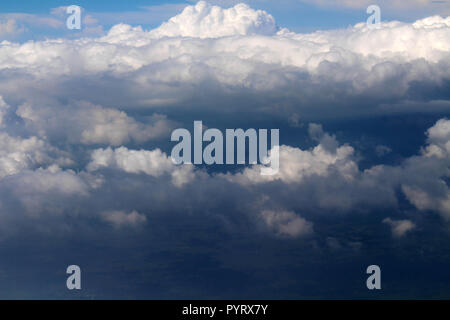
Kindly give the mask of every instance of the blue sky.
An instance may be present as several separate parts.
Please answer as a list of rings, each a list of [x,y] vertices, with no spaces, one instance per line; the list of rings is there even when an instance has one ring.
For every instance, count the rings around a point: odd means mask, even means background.
[[[38,1],[30,0],[26,1],[3,1],[0,5],[0,14],[23,13],[31,14],[42,17],[49,17],[51,9],[75,4],[85,8],[85,14],[93,16],[106,31],[113,25],[121,22],[133,25],[141,25],[146,28],[153,28],[182,10],[183,6],[193,4],[193,1],[147,1],[143,0],[117,1],[95,0],[85,1],[81,0],[76,3],[52,0]],[[256,9],[262,9],[273,14],[279,26],[288,28],[293,31],[300,32],[311,32],[319,29],[344,28],[366,20],[368,16],[365,11],[367,5],[362,4],[349,6],[322,4],[318,4],[314,1],[287,0],[277,1],[248,0],[246,2]],[[434,3],[430,1],[430,5],[422,6],[416,6],[412,5],[401,8],[386,5],[387,2],[380,3],[382,10],[382,19],[389,20],[411,21],[431,14],[438,14],[448,12],[448,4]],[[47,36],[74,36],[73,32],[69,33],[56,27],[50,28],[33,24],[27,28],[27,33],[16,38],[21,40],[45,38]],[[231,0],[229,1],[211,1],[226,7],[239,2]],[[28,26],[27,19],[19,19],[21,24]],[[59,15],[58,19],[64,22],[64,17]]]

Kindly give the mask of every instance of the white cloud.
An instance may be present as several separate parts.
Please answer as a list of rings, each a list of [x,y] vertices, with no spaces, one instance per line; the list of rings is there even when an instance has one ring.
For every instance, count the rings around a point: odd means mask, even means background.
[[[55,192],[68,195],[73,194],[80,194],[85,195],[87,189],[85,184],[77,176],[73,171],[63,171],[57,167],[54,166],[47,169],[38,169],[34,171],[27,171],[13,178],[15,187],[13,188],[19,193],[51,193]]]
[[[432,127],[427,132],[428,140],[428,144],[422,151],[422,155],[408,159],[404,167],[406,179],[402,183],[402,190],[410,202],[418,209],[423,211],[430,210],[439,212],[445,219],[450,220],[450,189],[446,181],[450,175],[450,120],[446,119],[441,119]]]
[[[179,36],[186,37],[213,38],[236,35],[246,35],[257,34],[272,35],[276,33],[277,29],[274,18],[269,14],[261,10],[253,10],[247,5],[242,3],[228,9],[223,9],[218,6],[213,6],[204,1],[200,1],[194,6],[189,6],[184,9],[182,13],[172,18],[168,21],[164,23],[158,28],[150,32],[150,35],[159,38],[166,36],[171,37],[175,37]]]
[[[124,147],[113,149],[109,148],[105,149],[97,149],[92,154],[91,161],[88,166],[88,171],[95,171],[107,167],[119,169],[129,173],[137,174],[142,173],[155,177],[159,177],[168,174],[172,177],[172,182],[175,186],[180,187],[189,182],[195,177],[194,170],[192,165],[182,165],[178,166],[174,165],[170,157],[169,157],[159,149],[150,151],[144,150],[130,150]]]
[[[450,121],[446,119],[440,119],[434,126],[427,131],[428,139],[429,144],[424,151],[424,154],[429,157],[432,156],[436,156],[440,158],[446,157],[450,157]]]
[[[354,210],[358,207],[373,206],[381,207],[387,205],[395,207],[397,205],[396,190],[401,189],[409,202],[421,211],[431,210],[439,213],[446,219],[450,219],[450,190],[445,180],[450,176],[450,154],[448,147],[450,145],[449,120],[441,119],[427,131],[428,139],[428,144],[419,155],[408,157],[400,166],[377,165],[361,171],[353,156],[354,150],[351,146],[345,145],[340,146],[335,138],[323,132],[322,128],[317,125],[310,125],[309,130],[310,136],[318,142],[317,146],[308,150],[283,145],[279,147],[280,165],[279,173],[271,176],[260,176],[260,165],[254,165],[245,169],[241,173],[219,175],[230,181],[252,188],[256,186],[282,182],[286,188],[284,192],[291,192],[300,205],[335,210]]]
[[[281,211],[265,210],[261,212],[261,217],[269,229],[277,235],[282,236],[294,238],[308,235],[313,232],[313,225],[309,222],[297,215],[291,211]]]
[[[395,237],[399,238],[404,236],[409,232],[414,229],[415,229],[416,225],[412,222],[409,220],[392,220],[391,218],[387,218],[383,220],[383,222],[391,227],[392,235]]]
[[[132,139],[138,142],[143,142],[169,133],[170,128],[165,120],[165,116],[156,116],[152,119],[153,125],[139,123],[122,112],[112,109],[96,109],[85,115],[90,117],[85,119],[86,127],[82,132],[82,143],[90,144],[97,143],[108,143],[114,146],[121,145],[128,142]]]
[[[65,106],[59,105],[40,107],[36,107],[28,103],[20,105],[17,109],[16,114],[25,120],[28,127],[38,132],[43,136],[53,136],[59,139],[64,136],[67,136],[67,140],[72,143],[93,144],[106,144],[114,146],[119,146],[132,141],[139,143],[169,135],[172,123],[166,119],[166,116],[155,114],[153,116],[145,118],[145,123],[138,122],[134,119],[128,116],[125,112],[110,108],[106,108],[88,103],[84,102],[79,102]]]
[[[138,144],[164,136],[171,127],[171,122],[151,109],[182,119],[193,108],[208,108],[209,115],[232,114],[236,111],[258,115],[259,119],[272,120],[274,114],[297,127],[314,117],[317,121],[337,115],[354,118],[362,114],[377,115],[396,111],[402,105],[402,112],[448,109],[443,92],[450,75],[450,18],[432,17],[412,23],[384,22],[379,30],[371,30],[363,23],[343,29],[301,34],[278,28],[270,15],[241,4],[226,10],[201,3],[190,7],[159,28],[149,31],[123,24],[115,25],[106,36],[74,40],[54,39],[22,43],[0,42],[0,91],[9,105],[0,98],[0,116],[2,128],[0,140],[0,184],[6,179],[30,194],[22,195],[18,187],[14,190],[16,198],[24,199],[30,211],[37,203],[58,212],[74,203],[63,204],[50,196],[53,192],[61,200],[92,191],[101,200],[113,185],[108,168],[129,174],[127,183],[143,180],[160,187],[193,185],[168,194],[154,206],[166,211],[178,200],[186,208],[214,212],[216,203],[228,202],[234,193],[247,195],[250,203],[256,202],[255,194],[267,194],[271,207],[288,208],[284,211],[264,210],[258,207],[259,217],[276,234],[293,237],[307,234],[309,223],[295,214],[298,208],[310,212],[325,211],[365,211],[381,207],[396,208],[399,189],[419,211],[432,210],[450,218],[449,175],[449,120],[442,119],[428,131],[428,142],[421,153],[393,166],[378,165],[364,170],[359,169],[354,147],[339,143],[335,136],[325,133],[320,125],[311,124],[308,131],[316,146],[307,149],[285,145],[280,146],[280,172],[273,176],[261,176],[259,166],[248,167],[238,174],[207,174],[188,165],[175,166],[162,150],[132,150],[122,146],[127,143]],[[63,146],[78,161],[77,170],[83,170],[86,155],[90,155],[87,172],[56,171],[57,166],[67,166],[69,156],[49,144]],[[113,215],[117,221],[139,221],[139,213],[133,214],[132,207]],[[209,188],[221,191],[210,200],[196,194]],[[105,144],[120,148],[90,149],[93,144]],[[435,99],[439,100],[440,109],[434,108]]]
[[[71,165],[73,162],[66,154],[53,147],[36,137],[32,137],[24,139],[19,137],[12,137],[5,133],[0,131],[0,178],[10,175],[16,174],[27,169],[33,169],[43,165],[57,164],[62,166]]]
[[[119,228],[128,226],[135,227],[146,223],[147,219],[145,215],[141,214],[134,210],[132,212],[128,213],[124,211],[112,211],[102,212],[101,215],[102,219],[112,224],[114,227]]]
[[[46,169],[25,170],[17,174],[6,177],[0,180],[0,190],[2,190],[3,195],[0,200],[0,204],[3,208],[2,217],[8,216],[12,219],[20,219],[24,216],[28,216],[37,218],[47,216],[58,215],[65,211],[72,215],[76,215],[77,210],[75,201],[82,197],[87,197],[89,193],[89,187],[72,171],[68,170],[64,171],[55,166],[52,166]]]
[[[8,101],[22,99],[24,90],[35,98],[40,95],[57,99],[87,100],[93,103],[123,110],[128,108],[183,107],[225,108],[222,104],[235,105],[233,98],[247,93],[252,102],[235,108],[285,114],[287,118],[299,113],[306,122],[308,117],[334,113],[346,116],[352,115],[396,112],[395,105],[406,101],[418,103],[403,110],[428,111],[437,109],[429,107],[435,98],[414,96],[411,91],[414,84],[423,83],[431,87],[442,87],[450,74],[450,18],[430,17],[413,23],[383,22],[380,29],[372,30],[363,23],[344,29],[301,34],[278,29],[269,15],[240,4],[226,10],[199,2],[196,6],[189,6],[179,15],[160,27],[149,31],[123,24],[115,25],[105,37],[73,40],[58,39],[23,43],[3,43],[0,47],[0,72],[14,71],[7,80],[0,81],[0,90]],[[72,85],[85,87],[85,91],[70,89]],[[199,96],[199,92],[206,85],[211,88]],[[362,99],[371,102],[361,106]],[[42,81],[46,81],[47,86],[41,87]],[[227,99],[217,99],[218,95]]]
[[[317,146],[310,150],[302,150],[298,148],[283,145],[279,147],[279,161],[280,165],[279,172],[274,175],[260,175],[261,165],[257,165],[244,169],[242,173],[226,176],[230,181],[234,181],[242,184],[259,183],[281,180],[286,183],[302,183],[305,178],[313,176],[326,177],[331,173],[330,169],[336,170],[340,173],[347,179],[351,181],[358,171],[357,165],[352,159],[354,151],[352,147],[347,145],[339,146],[335,138],[323,132],[321,126],[314,124],[310,124],[309,129],[310,136],[320,142]]]

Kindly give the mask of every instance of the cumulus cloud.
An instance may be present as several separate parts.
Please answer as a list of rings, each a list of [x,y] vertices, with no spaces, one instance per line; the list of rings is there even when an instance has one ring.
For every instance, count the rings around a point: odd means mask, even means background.
[[[192,180],[194,177],[194,170],[192,165],[184,165],[178,166],[174,165],[170,157],[169,157],[159,149],[150,151],[144,150],[130,150],[124,147],[113,149],[109,148],[105,149],[98,149],[93,152],[91,160],[88,166],[88,170],[93,171],[109,167],[124,170],[125,172],[138,174],[143,173],[155,177],[159,177],[165,174],[170,174],[173,184],[180,187]]]
[[[65,105],[35,106],[29,103],[24,103],[17,108],[16,114],[25,120],[27,126],[35,132],[39,132],[42,136],[60,139],[65,136],[68,142],[72,143],[93,144],[106,144],[114,146],[119,146],[127,143],[131,141],[139,143],[169,135],[170,130],[173,125],[164,115],[155,114],[149,117],[145,117],[145,123],[141,123],[130,117],[124,112],[116,109],[106,108],[86,102],[78,102],[73,104]]]
[[[450,153],[450,121],[447,119],[440,119],[436,124],[427,131],[428,140],[429,144],[424,151],[424,155],[428,157],[435,156],[439,158],[448,157]]]
[[[226,36],[259,34],[266,35],[272,35],[276,33],[277,29],[274,18],[269,14],[261,10],[253,10],[247,4],[242,3],[228,9],[223,9],[218,6],[213,6],[204,1],[200,1],[194,6],[187,6],[182,13],[172,18],[168,21],[164,23],[158,28],[150,32],[150,35],[158,38],[165,37],[175,37],[179,36],[186,37],[213,38]]]
[[[420,154],[406,158],[400,166],[376,165],[361,171],[353,156],[354,150],[351,146],[339,144],[335,137],[323,132],[321,126],[315,124],[309,125],[309,133],[312,139],[317,141],[318,145],[308,150],[287,146],[279,146],[280,164],[280,169],[277,174],[270,176],[259,175],[261,165],[253,165],[239,173],[222,175],[230,181],[247,186],[251,186],[283,182],[287,186],[291,185],[292,196],[303,204],[307,202],[309,206],[317,206],[321,208],[344,210],[354,209],[359,206],[382,206],[388,204],[393,207],[397,206],[396,190],[401,189],[406,197],[417,209],[422,211],[429,210],[440,213],[446,220],[450,218],[450,190],[446,181],[450,174],[449,166],[450,162],[448,149],[450,138],[448,134],[449,120],[443,118],[427,131],[428,143],[422,150]],[[306,194],[304,199],[300,193]]]
[[[409,232],[415,228],[416,226],[414,223],[409,220],[393,220],[390,218],[384,218],[383,222],[391,227],[392,235],[395,237],[399,238],[404,236]]]
[[[312,233],[313,231],[312,223],[309,222],[297,215],[293,212],[289,211],[280,211],[266,210],[261,212],[261,217],[271,231],[280,236],[284,236],[294,238],[308,235]]]
[[[274,116],[301,131],[301,124],[340,116],[354,119],[362,115],[383,115],[395,112],[401,107],[403,112],[440,112],[448,108],[446,88],[450,77],[450,18],[434,16],[411,23],[383,22],[380,29],[370,29],[363,23],[341,29],[302,34],[279,28],[268,13],[240,4],[226,10],[202,2],[187,8],[158,28],[148,31],[139,26],[115,25],[105,36],[76,39],[51,39],[21,43],[1,42],[0,47],[0,91],[5,99],[0,100],[1,133],[0,178],[13,180],[25,175],[52,181],[60,177],[75,194],[93,194],[100,199],[115,197],[111,190],[128,189],[114,180],[114,175],[125,176],[129,191],[139,182],[148,186],[171,187],[175,194],[158,198],[155,205],[162,213],[179,201],[188,211],[223,212],[218,204],[233,205],[244,202],[241,197],[248,197],[250,212],[261,212],[258,216],[273,233],[294,238],[306,234],[311,225],[295,213],[309,214],[321,211],[368,211],[381,208],[397,209],[399,189],[417,211],[431,210],[450,218],[448,179],[449,145],[448,120],[442,119],[427,131],[427,143],[419,154],[407,157],[397,165],[377,165],[360,169],[357,146],[341,143],[336,136],[326,133],[320,124],[313,123],[308,126],[309,139],[316,144],[310,148],[284,143],[279,147],[280,169],[276,176],[261,176],[259,166],[252,166],[230,173],[207,173],[191,165],[175,166],[163,151],[165,146],[146,145],[168,135],[173,123],[170,118],[191,123],[188,117],[204,114],[212,115],[222,127],[234,128],[236,118],[219,116],[240,111],[250,124],[254,117],[270,122]],[[131,206],[111,215],[114,224],[126,224],[140,219],[141,208]],[[283,210],[265,210],[256,204],[261,194],[268,195],[268,207]],[[95,213],[112,212],[100,204],[89,203]],[[73,164],[69,159],[74,159],[78,174],[68,170],[54,171]],[[202,192],[217,190],[206,199]],[[389,151],[380,145],[377,149],[379,154]],[[208,113],[189,112],[197,108]],[[135,150],[137,143],[144,149]],[[236,211],[248,209],[240,206]]]
[[[8,73],[8,81],[0,81],[0,88],[8,100],[21,100],[23,91],[10,84],[17,82],[35,97],[39,95],[59,99],[88,100],[93,103],[123,109],[131,108],[180,107],[215,108],[219,111],[225,108],[243,108],[247,111],[283,114],[289,120],[295,112],[306,121],[313,116],[337,114],[341,116],[397,112],[397,104],[405,104],[404,110],[437,111],[436,101],[445,100],[445,85],[450,73],[449,57],[450,47],[450,18],[434,16],[411,23],[383,22],[380,29],[372,30],[363,23],[344,29],[301,34],[277,28],[271,16],[242,4],[228,9],[222,9],[202,2],[194,6],[189,6],[180,14],[158,28],[149,31],[123,24],[115,25],[104,37],[73,40],[49,40],[23,43],[3,43],[0,47],[0,73]],[[438,95],[415,90],[418,83],[427,88],[437,88]],[[245,94],[251,102],[241,106],[237,98]],[[44,79],[52,90],[39,86]],[[110,94],[102,95],[94,93],[106,91]],[[362,107],[360,101],[368,101]],[[69,89],[75,85],[77,90]]]
[[[127,285],[141,284],[146,274],[130,271],[150,258],[158,263],[146,264],[153,272],[161,269],[167,282],[179,284],[180,273],[186,286],[199,281],[192,267],[203,265],[207,275],[237,275],[254,274],[247,287],[261,279],[292,292],[306,283],[284,281],[302,270],[318,270],[336,261],[338,268],[375,256],[385,259],[412,251],[410,262],[420,256],[434,256],[448,233],[448,225],[441,220],[450,219],[449,164],[449,119],[450,39],[450,18],[434,16],[411,23],[383,21],[380,29],[370,29],[363,23],[337,30],[297,33],[278,27],[270,14],[241,5],[226,9],[200,3],[188,8],[153,31],[125,24],[114,25],[106,35],[71,39],[50,39],[21,42],[0,41],[0,171],[0,240],[2,257],[26,250],[22,260],[26,267],[38,260],[46,271],[53,264],[56,250],[71,259],[75,248],[77,264],[92,264],[93,256],[117,278],[117,265],[127,275],[136,273],[136,281],[127,281]],[[191,128],[193,120],[202,120],[209,128],[280,128],[279,174],[262,177],[259,165],[213,166],[174,165],[168,155],[171,145],[169,133],[172,127]],[[177,287],[167,287],[167,296],[182,292]],[[207,292],[198,288],[186,292],[202,296]],[[83,20],[96,26],[96,16]],[[394,242],[383,230],[402,240]],[[266,277],[267,272],[276,270],[275,278]],[[186,261],[182,274],[177,262]],[[408,236],[420,228],[420,237]],[[219,291],[230,292],[228,282]],[[206,280],[199,286],[210,286]]]
[[[86,185],[76,175],[73,171],[63,171],[57,167],[54,166],[47,169],[39,169],[35,171],[26,171],[22,174],[12,177],[7,181],[13,184],[15,186],[11,188],[21,194],[24,191],[28,191],[28,193],[49,193],[56,192],[62,194],[86,194]]]
[[[258,165],[247,168],[241,173],[227,176],[228,179],[244,184],[253,183],[260,183],[278,180],[288,183],[302,183],[305,178],[312,176],[324,177],[329,175],[332,169],[335,170],[348,180],[352,180],[358,170],[356,164],[353,160],[354,149],[347,145],[339,146],[335,137],[323,132],[322,126],[315,124],[309,124],[309,133],[312,138],[320,143],[311,150],[302,150],[298,148],[283,145],[279,147],[279,158],[280,166],[279,173],[272,175],[261,175],[260,170],[262,166]],[[270,153],[270,160],[274,156],[273,149]]]
[[[64,153],[36,137],[24,138],[10,136],[6,133],[0,131],[0,178],[10,175],[18,173],[26,169],[33,169],[45,165],[50,165],[55,164],[63,166],[71,165],[74,162]]]
[[[446,181],[450,175],[450,120],[446,119],[441,119],[432,127],[427,132],[428,140],[427,138],[428,145],[424,148],[420,156],[413,157],[407,160],[404,167],[405,178],[401,185],[404,193],[410,202],[418,209],[423,211],[430,210],[439,212],[446,220],[450,219],[450,189]]]
[[[71,170],[62,170],[55,166],[45,169],[38,169],[34,171],[29,170],[25,170],[14,175],[8,176],[0,180],[0,189],[2,193],[0,200],[0,206],[2,210],[0,217],[3,221],[9,221],[2,228],[7,229],[13,225],[16,230],[22,223],[26,226],[29,222],[22,220],[26,217],[41,219],[39,226],[51,221],[51,217],[57,217],[63,213],[70,215],[76,215],[77,211],[76,207],[76,203],[81,198],[87,197],[89,193],[89,188],[85,182]]]

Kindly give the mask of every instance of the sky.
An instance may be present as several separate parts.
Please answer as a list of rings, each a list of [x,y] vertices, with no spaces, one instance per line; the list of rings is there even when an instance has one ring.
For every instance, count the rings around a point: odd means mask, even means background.
[[[116,1],[97,0],[91,1],[81,0],[76,3],[68,3],[63,1],[51,0],[38,1],[28,0],[26,1],[5,1],[0,4],[0,13],[4,20],[13,19],[23,28],[15,35],[19,40],[40,39],[50,36],[83,36],[83,33],[71,31],[61,27],[65,17],[57,8],[66,7],[70,5],[77,5],[83,8],[84,15],[91,17],[88,29],[98,34],[119,23],[125,23],[133,25],[140,25],[146,28],[154,28],[178,13],[186,6],[194,4],[196,1],[183,1],[179,0],[169,1],[148,1],[144,0]],[[447,15],[450,11],[450,4],[446,1],[430,1],[426,0],[402,1],[381,1],[374,3],[367,0],[334,1],[328,0],[317,1],[313,0],[286,0],[276,1],[258,0],[250,0],[246,2],[254,8],[267,11],[284,27],[296,32],[311,32],[321,29],[344,28],[366,20],[368,16],[366,10],[369,5],[376,4],[383,7],[382,18],[388,20],[399,20],[412,22],[418,19],[433,15]],[[240,2],[235,0],[216,0],[209,3],[224,6],[232,6]],[[102,26],[102,31],[98,26]]]
[[[381,299],[450,298],[450,179],[450,4],[445,1],[378,1],[382,19],[376,27],[367,23],[369,0],[319,0],[175,2],[161,1],[89,1],[68,4],[60,1],[13,1],[0,3],[0,299]],[[263,163],[227,164],[175,164],[172,159],[174,129],[184,129],[193,134],[195,121],[202,121],[202,132],[240,128],[279,130],[279,144],[270,147],[269,161],[279,160],[279,170],[273,175],[262,175]],[[66,268],[72,264],[81,267],[81,290],[68,290]],[[366,268],[372,264],[381,267],[381,290],[368,290]],[[81,6],[81,29],[67,29],[66,5]]]

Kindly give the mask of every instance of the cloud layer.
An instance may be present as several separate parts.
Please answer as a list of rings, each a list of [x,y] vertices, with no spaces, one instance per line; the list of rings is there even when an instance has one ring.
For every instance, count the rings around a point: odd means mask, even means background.
[[[305,237],[316,232],[313,216],[318,212],[367,212],[384,209],[401,214],[399,208],[405,200],[413,211],[437,213],[445,219],[450,219],[450,192],[448,186],[450,155],[450,121],[445,118],[449,110],[450,52],[450,17],[434,16],[411,23],[383,22],[380,29],[370,29],[363,23],[343,29],[300,34],[277,26],[271,14],[241,4],[225,9],[199,1],[153,30],[122,24],[113,26],[105,36],[76,39],[52,39],[22,43],[0,42],[0,53],[0,189],[12,188],[0,200],[4,219],[22,221],[20,211],[63,221],[74,216],[116,226],[136,227],[147,222],[147,217],[172,212],[217,216],[226,225],[269,233],[281,238]],[[294,139],[280,145],[280,173],[274,176],[261,176],[259,165],[219,173],[195,166],[175,166],[167,155],[170,132],[175,126],[191,127],[193,117],[207,115],[222,127],[234,128],[244,118],[250,126],[253,120],[277,123],[299,129],[308,122],[308,139],[315,145],[303,148]],[[361,166],[358,147],[342,142],[333,133],[327,133],[319,123],[331,118],[356,119],[369,116],[388,116],[398,113],[409,114],[431,113],[441,119],[429,128],[423,148],[395,163]],[[410,224],[386,220],[398,237],[409,234]],[[378,144],[377,153],[381,158],[396,151],[389,147]]]
[[[266,13],[254,10],[245,5],[224,9],[202,2],[185,10],[158,28],[149,31],[123,24],[114,26],[105,37],[74,40],[50,40],[20,44],[4,42],[0,49],[0,72],[9,80],[0,82],[0,88],[6,100],[23,101],[23,91],[33,93],[32,99],[62,99],[85,100],[104,107],[120,108],[124,111],[131,108],[149,109],[182,105],[186,108],[210,109],[224,101],[217,109],[230,108],[239,103],[239,110],[283,114],[287,119],[294,111],[306,118],[316,118],[320,115],[347,117],[355,115],[421,111],[439,112],[448,108],[446,87],[450,71],[449,63],[450,19],[436,16],[420,20],[414,23],[384,22],[380,29],[372,30],[363,23],[341,30],[320,31],[308,34],[298,34],[276,27],[272,17]],[[241,106],[239,98],[243,96],[249,101]],[[21,82],[21,91],[11,85]],[[47,83],[45,88],[40,85],[43,80]]]

